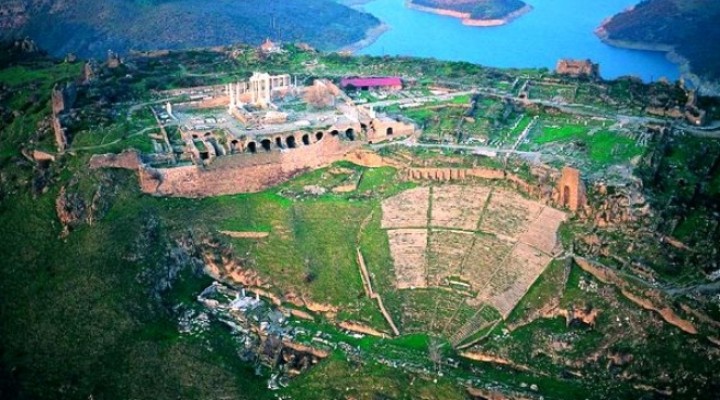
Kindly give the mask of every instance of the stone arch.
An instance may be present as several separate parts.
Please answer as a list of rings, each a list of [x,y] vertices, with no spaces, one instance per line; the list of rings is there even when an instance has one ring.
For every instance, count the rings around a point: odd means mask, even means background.
[[[310,139],[310,138],[309,134],[304,134],[302,137],[302,143],[307,146],[311,144]]]
[[[345,137],[351,141],[354,141],[355,139],[355,132],[353,128],[348,128],[345,132]]]
[[[393,127],[388,127],[386,130],[386,135],[388,136],[392,136],[394,134]]]
[[[247,146],[247,150],[251,153],[253,153],[253,154],[257,152],[257,143],[255,142],[249,142]]]
[[[297,146],[296,140],[294,136],[288,136],[286,139],[286,144],[288,148],[296,148]]]
[[[317,141],[323,140],[322,139],[324,135],[325,134],[321,131],[319,131],[315,134],[316,140]]]
[[[368,128],[368,126],[366,124],[362,123],[360,125],[361,129],[362,130],[360,131],[367,132]]]
[[[239,149],[239,142],[237,139],[233,139],[231,142],[231,152],[237,152]]]
[[[195,139],[199,139],[199,136],[196,134],[192,134],[192,138]]]
[[[212,135],[212,132],[206,132],[204,135],[204,137],[208,138],[209,137]]]
[[[276,137],[275,140],[276,146],[281,149],[284,148],[282,137]]]
[[[337,136],[339,135],[339,131],[337,130],[332,130],[331,133],[332,136]]]
[[[263,149],[267,152],[270,152],[271,150],[272,141],[270,139],[266,138],[261,141],[261,145]]]

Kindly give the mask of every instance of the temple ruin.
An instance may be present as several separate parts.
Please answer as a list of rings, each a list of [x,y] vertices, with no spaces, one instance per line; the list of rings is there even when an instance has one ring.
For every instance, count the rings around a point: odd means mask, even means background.
[[[265,108],[269,107],[271,103],[273,95],[277,93],[289,91],[292,87],[291,77],[287,74],[272,76],[266,73],[261,73],[255,72],[248,81],[244,81],[228,84],[225,90],[229,99],[228,109],[231,114],[237,108],[247,104],[258,107]]]

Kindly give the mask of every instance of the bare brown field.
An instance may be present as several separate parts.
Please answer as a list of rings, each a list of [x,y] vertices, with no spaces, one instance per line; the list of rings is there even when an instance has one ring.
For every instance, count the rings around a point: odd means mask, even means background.
[[[427,281],[426,268],[427,264],[425,254],[428,236],[426,229],[404,229],[402,230],[394,230],[388,231],[389,242],[395,270],[396,282],[396,288],[401,289],[427,287]]]
[[[549,207],[544,207],[538,218],[533,221],[528,227],[527,231],[520,236],[519,241],[532,246],[548,254],[552,254],[557,244],[557,235],[553,234],[549,234],[549,232],[557,232],[561,223],[566,220],[566,213]]]
[[[544,206],[539,202],[526,199],[516,193],[501,189],[497,189],[492,192],[490,201],[485,212],[480,226],[480,230],[509,238],[515,239],[526,230],[529,224],[537,217]]]
[[[502,267],[496,273],[490,281],[484,294],[478,295],[499,311],[505,319],[522,298],[552,259],[550,256],[524,243],[518,243]]]
[[[414,189],[408,190],[386,200],[382,204],[383,217],[382,222],[382,228],[386,229],[393,228],[402,228],[425,227],[428,223],[428,216],[430,189],[427,186]]]
[[[431,225],[435,227],[440,227],[473,231],[477,229],[483,207],[490,193],[490,188],[485,187],[453,185],[451,186],[440,186],[433,188],[432,197]]]
[[[470,232],[432,229],[430,232],[429,241],[428,268],[428,281],[430,285],[439,286],[447,277],[454,276],[461,276],[461,271],[462,263],[468,249],[472,246],[474,239],[474,234]]]

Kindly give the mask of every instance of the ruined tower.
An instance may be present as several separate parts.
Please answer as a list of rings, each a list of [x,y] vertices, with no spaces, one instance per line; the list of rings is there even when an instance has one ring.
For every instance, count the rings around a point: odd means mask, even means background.
[[[565,207],[573,211],[577,211],[585,206],[587,201],[585,187],[580,175],[580,171],[571,167],[564,167],[560,178],[557,183],[554,199],[558,205]]]

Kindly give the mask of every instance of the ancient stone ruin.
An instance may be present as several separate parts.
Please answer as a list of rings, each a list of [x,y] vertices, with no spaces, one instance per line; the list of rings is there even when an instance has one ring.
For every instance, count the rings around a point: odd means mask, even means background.
[[[51,94],[52,120],[52,126],[58,151],[62,152],[67,148],[69,141],[66,128],[63,125],[63,120],[74,103],[77,95],[77,87],[72,83],[68,83],[63,86],[55,85],[52,90]]]
[[[587,203],[586,192],[584,184],[580,176],[580,171],[574,168],[568,167],[563,167],[562,174],[556,185],[555,200],[556,203],[575,212],[584,208]]]
[[[562,59],[558,61],[555,72],[561,75],[566,75],[574,77],[579,77],[583,76],[593,78],[599,77],[599,64],[594,63],[590,60],[582,60]]]

